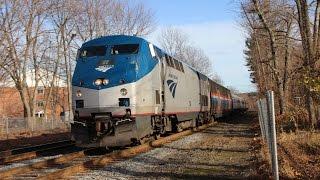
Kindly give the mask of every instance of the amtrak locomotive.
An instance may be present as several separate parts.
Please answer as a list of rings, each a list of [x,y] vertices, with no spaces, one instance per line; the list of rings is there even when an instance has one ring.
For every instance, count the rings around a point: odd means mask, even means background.
[[[72,137],[78,145],[87,147],[122,146],[134,143],[141,143],[144,139],[152,136],[156,137],[169,131],[177,131],[207,123],[214,118],[220,117],[233,110],[232,97],[230,91],[189,66],[167,54],[156,46],[139,37],[118,35],[98,38],[84,43],[78,52],[77,61],[72,81],[73,89],[74,120],[71,126]]]

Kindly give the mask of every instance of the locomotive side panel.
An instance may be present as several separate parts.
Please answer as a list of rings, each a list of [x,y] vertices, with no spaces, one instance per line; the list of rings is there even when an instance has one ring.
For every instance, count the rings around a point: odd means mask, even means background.
[[[138,131],[138,137],[141,138],[149,134],[152,134],[151,116],[156,115],[161,115],[160,100],[159,102],[160,94],[160,76],[159,78],[160,68],[161,64],[158,62],[152,71],[146,76],[142,79],[136,83],[136,114],[137,124],[136,124]],[[152,59],[152,60],[157,61],[156,59]]]
[[[178,63],[184,67],[182,71],[179,65],[179,71],[175,64],[171,67],[169,63],[167,63],[165,77],[165,100],[166,104],[165,109],[165,113],[169,115],[173,114],[177,115],[178,121],[192,120],[196,118],[198,114],[199,110],[199,83],[197,75],[191,68],[180,63]]]

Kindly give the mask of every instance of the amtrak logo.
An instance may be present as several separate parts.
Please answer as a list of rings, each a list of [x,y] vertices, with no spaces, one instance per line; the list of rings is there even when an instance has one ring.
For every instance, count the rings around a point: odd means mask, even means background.
[[[170,91],[174,99],[175,95],[175,94],[177,83],[172,80],[167,80],[167,83]]]
[[[96,68],[94,69],[101,72],[105,72],[114,67],[114,65],[112,61],[110,60],[100,60],[98,63]]]

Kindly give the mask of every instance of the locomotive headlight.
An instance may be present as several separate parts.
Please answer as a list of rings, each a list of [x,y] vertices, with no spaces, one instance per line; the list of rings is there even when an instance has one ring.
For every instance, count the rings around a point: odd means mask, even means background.
[[[120,94],[123,96],[127,95],[128,91],[127,93],[127,89],[123,88],[120,90]]]
[[[81,97],[82,95],[81,91],[79,89],[76,93],[77,98],[78,97]]]
[[[100,79],[96,79],[94,82],[94,83],[96,86],[100,86],[102,84],[102,80]]]
[[[106,85],[110,82],[109,81],[108,79],[103,79],[102,83],[104,84],[102,85]]]

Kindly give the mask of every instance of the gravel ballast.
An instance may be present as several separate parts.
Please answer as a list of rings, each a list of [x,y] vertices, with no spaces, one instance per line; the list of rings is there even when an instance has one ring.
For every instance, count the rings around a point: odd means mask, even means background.
[[[251,128],[251,125],[246,123],[238,123],[234,124],[222,122],[214,125],[201,132],[196,133],[171,143],[167,144],[163,147],[154,149],[146,153],[141,154],[133,158],[110,164],[101,169],[93,169],[83,173],[76,174],[73,178],[78,179],[138,179],[142,178],[155,179],[176,179],[215,178],[246,178],[256,176],[256,168],[254,164],[255,159],[255,155],[251,147],[254,137],[254,133]]]

